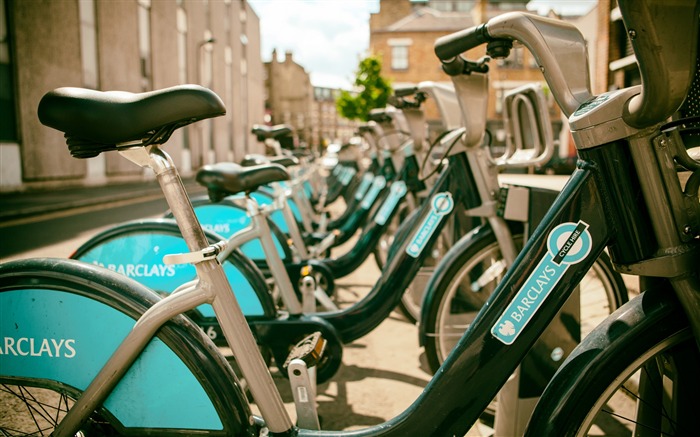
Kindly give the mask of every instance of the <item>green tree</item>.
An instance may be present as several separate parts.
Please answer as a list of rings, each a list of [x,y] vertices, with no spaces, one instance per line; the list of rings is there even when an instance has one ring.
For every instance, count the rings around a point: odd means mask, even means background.
[[[381,77],[381,59],[376,56],[368,56],[360,61],[354,83],[355,91],[342,91],[336,101],[337,112],[346,118],[367,121],[370,110],[385,107],[388,99],[392,92],[389,80]]]

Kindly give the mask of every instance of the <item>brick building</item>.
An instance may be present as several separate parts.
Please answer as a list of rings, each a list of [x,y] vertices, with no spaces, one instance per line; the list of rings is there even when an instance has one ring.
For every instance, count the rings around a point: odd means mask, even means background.
[[[336,107],[336,101],[339,93],[337,89],[325,87],[314,87],[314,95],[311,107],[312,134],[310,144],[321,151],[329,144],[333,142],[342,143],[347,143],[354,134],[357,126],[357,122],[341,117],[338,113]]]
[[[501,13],[517,10],[526,10],[527,0],[514,1],[456,0],[380,0],[380,11],[370,16],[370,51],[383,57],[382,75],[391,79],[394,85],[424,81],[449,82],[449,78],[441,69],[440,63],[434,53],[434,43],[437,38],[481,23]],[[524,84],[543,80],[543,76],[531,54],[522,47],[516,46],[507,59],[490,61],[490,94],[488,115],[489,129],[497,135],[502,125],[502,100],[504,92]],[[430,124],[437,127],[437,109],[432,105],[426,105],[426,116]],[[485,55],[485,46],[467,52],[466,57],[474,61]],[[558,121],[558,111],[553,101],[551,105],[553,119]]]
[[[311,84],[309,73],[300,65],[295,62],[291,52],[285,52],[283,60],[279,61],[277,52],[273,49],[271,61],[264,63],[265,75],[265,83],[267,122],[272,125],[281,124],[286,124],[293,127],[297,141],[308,142],[311,137],[311,107],[313,96],[313,88]]]
[[[245,0],[208,1],[196,0],[161,1],[141,0],[110,1],[106,0],[0,0],[0,167],[0,190],[7,191],[70,185],[91,185],[140,179],[149,175],[116,154],[108,153],[82,161],[69,156],[62,133],[40,125],[36,114],[38,102],[46,91],[63,86],[140,92],[186,83],[198,83],[211,88],[222,98],[227,108],[226,115],[177,130],[165,148],[185,175],[208,162],[236,159],[262,148],[250,133],[250,125],[263,117],[264,109],[259,19]]]
[[[357,124],[340,116],[337,111],[335,103],[338,93],[337,89],[313,86],[309,74],[304,67],[296,63],[291,52],[286,52],[283,61],[278,60],[277,52],[273,50],[271,62],[265,63],[266,123],[270,124],[287,124],[295,128],[294,141],[299,145],[308,145],[320,151],[331,142],[347,142],[353,134]]]
[[[596,84],[593,92],[597,94],[610,90],[640,84],[641,78],[632,47],[624,26],[616,0],[598,0],[598,25],[601,30],[597,44],[597,58],[595,76]]]

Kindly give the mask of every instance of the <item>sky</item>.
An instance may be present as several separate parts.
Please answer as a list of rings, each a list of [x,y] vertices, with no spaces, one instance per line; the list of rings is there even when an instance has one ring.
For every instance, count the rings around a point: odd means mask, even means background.
[[[310,74],[312,85],[319,86],[350,89],[359,61],[366,55],[369,45],[369,13],[379,12],[379,0],[247,0],[260,19],[261,33],[261,54],[264,62],[270,62],[272,55],[272,50],[276,48],[278,59],[282,62],[286,51],[291,51],[295,62],[303,67]],[[545,13],[551,7],[560,13],[585,12],[598,2],[596,0],[532,0],[527,8]]]

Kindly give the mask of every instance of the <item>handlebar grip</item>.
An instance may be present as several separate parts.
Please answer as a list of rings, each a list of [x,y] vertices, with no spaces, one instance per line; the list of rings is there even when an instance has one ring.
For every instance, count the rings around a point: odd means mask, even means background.
[[[402,97],[411,96],[415,94],[418,90],[418,88],[414,85],[407,85],[405,86],[401,86],[394,88],[394,95],[397,97]]]
[[[442,69],[447,75],[452,76],[456,76],[460,75],[464,72],[465,66],[465,61],[461,56],[456,56],[451,59],[442,62]]]
[[[456,57],[462,53],[492,40],[488,32],[485,24],[476,26],[441,37],[436,40],[434,48],[435,53],[439,59],[443,61]]]

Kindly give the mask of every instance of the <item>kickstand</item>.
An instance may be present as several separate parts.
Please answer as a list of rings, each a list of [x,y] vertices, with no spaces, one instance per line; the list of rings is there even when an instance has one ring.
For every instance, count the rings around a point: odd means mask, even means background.
[[[320,430],[320,425],[316,405],[316,367],[322,356],[326,342],[321,336],[320,332],[315,332],[301,341],[293,348],[283,366],[288,372],[297,415],[297,425],[301,428],[315,430]]]

